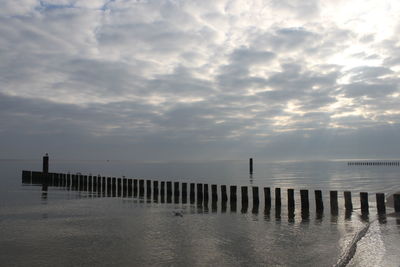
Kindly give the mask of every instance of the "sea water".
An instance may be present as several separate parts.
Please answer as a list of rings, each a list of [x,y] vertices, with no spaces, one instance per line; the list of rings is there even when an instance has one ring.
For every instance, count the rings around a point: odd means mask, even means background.
[[[21,170],[41,170],[41,161],[2,160],[0,164],[0,262],[5,266],[204,266],[345,266],[400,266],[400,218],[390,215],[393,211],[389,206],[386,217],[377,217],[375,205],[375,193],[382,192],[389,194],[400,190],[399,181],[400,166],[348,166],[346,161],[326,161],[254,162],[254,175],[248,175],[248,161],[182,162],[83,161],[50,161],[50,172],[94,174],[104,176],[149,179],[153,180],[204,183],[221,185],[256,186],[260,188],[260,207],[256,210],[252,209],[251,193],[249,189],[249,209],[243,210],[241,206],[239,188],[237,210],[222,209],[219,202],[216,210],[207,207],[180,203],[162,203],[146,197],[102,197],[90,191],[76,191],[63,187],[50,187],[44,191],[41,186],[26,185],[21,183]],[[275,187],[282,188],[282,210],[277,214],[273,204],[270,212],[264,212],[262,187],[271,187],[273,200]],[[310,217],[300,216],[299,189],[310,189]],[[317,189],[323,190],[325,210],[322,216],[316,216],[312,192]],[[286,191],[289,187],[295,189],[296,207],[294,219],[288,216],[286,202]],[[370,213],[367,217],[360,214],[358,192],[370,192]],[[339,190],[339,216],[331,215],[329,211],[329,190]],[[354,212],[349,216],[345,216],[342,195],[344,190],[353,191]]]

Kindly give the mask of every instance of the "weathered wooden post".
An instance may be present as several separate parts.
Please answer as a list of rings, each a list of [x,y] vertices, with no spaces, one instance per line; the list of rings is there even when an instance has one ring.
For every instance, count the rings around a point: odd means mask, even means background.
[[[151,187],[152,181],[150,180],[146,180],[146,194],[148,200],[149,198],[150,200],[152,191]]]
[[[187,203],[187,183],[182,183],[182,203],[185,204]]]
[[[281,207],[281,189],[279,188],[275,188],[275,206],[277,207]]]
[[[174,182],[174,203],[179,203],[180,190],[179,189],[179,182]]]
[[[203,184],[199,183],[197,183],[197,205],[200,206],[202,205],[203,201]]]
[[[252,188],[253,202],[253,206],[252,213],[256,214],[257,212],[258,214],[259,204],[259,188],[257,186],[253,186]]]
[[[212,196],[212,202],[215,203],[217,202],[218,198],[217,190],[217,186],[216,184],[212,184],[211,186]]]
[[[398,213],[400,212],[400,194],[394,194],[393,196],[394,206],[395,212]]]
[[[133,184],[133,180],[132,179],[128,179],[128,186],[127,184],[128,192],[128,197],[132,197],[133,187],[132,189]]]
[[[336,191],[330,191],[330,200],[331,214],[334,215],[338,215],[338,192]]]
[[[174,182],[174,194],[175,198],[178,198],[179,200],[180,193],[179,186],[179,182]]]
[[[204,184],[203,190],[204,190],[203,198],[204,200],[204,206],[207,207],[208,207],[209,193],[209,189],[208,184]]]
[[[309,203],[308,190],[304,189],[302,189],[301,191],[300,189],[301,204],[302,218],[308,218],[309,214]]]
[[[269,213],[269,212],[271,208],[271,191],[269,187],[264,187],[264,191],[265,205],[265,211]]]
[[[122,183],[122,187],[123,197],[126,197],[128,192],[127,193],[128,185],[128,180],[127,178],[123,178]]]
[[[353,210],[352,199],[351,192],[349,191],[345,191],[344,194],[345,203],[345,207],[346,211],[351,212]]]
[[[218,198],[217,191],[217,186],[216,184],[212,184],[211,186],[212,206],[212,212],[216,212],[217,210],[217,202]]]
[[[379,215],[384,214],[386,213],[385,200],[385,194],[383,193],[376,193],[377,212]]]
[[[227,189],[226,185],[221,185],[221,211],[222,213],[226,212],[227,206],[227,202],[228,198],[227,193]]]
[[[139,196],[142,197],[144,196],[144,181],[145,180],[141,179],[139,181]]]
[[[171,203],[172,201],[172,183],[171,181],[167,181],[166,183],[167,199],[167,203]]]
[[[107,177],[107,182],[106,186],[107,190],[107,196],[111,196],[111,190],[112,192],[111,188],[112,190],[111,185],[111,177]]]
[[[49,157],[47,152],[44,157],[43,155],[43,170],[42,168],[43,173],[48,173],[49,171]]]
[[[112,177],[112,196],[115,197],[116,195],[117,190],[116,181],[116,177]]]
[[[161,181],[160,184],[161,190],[160,188],[160,193],[161,203],[164,203],[165,199],[165,181]]]
[[[135,179],[133,181],[133,193],[134,197],[136,197],[138,192],[138,181],[139,180]]]
[[[295,209],[295,204],[294,193],[294,189],[287,189],[288,199],[288,211],[289,213],[293,213]]]
[[[242,208],[241,212],[243,213],[247,213],[248,207],[248,190],[247,186],[242,186],[241,189]]]
[[[121,184],[122,184],[121,180],[122,182],[121,178],[116,178],[117,180],[117,190],[116,188],[117,196],[120,197],[121,197]]]
[[[253,174],[253,158],[250,158],[249,161],[249,173],[252,174]]]
[[[366,192],[360,192],[361,209],[362,214],[368,214],[369,212],[368,194],[367,192]]]
[[[158,185],[158,181],[153,181],[153,200],[156,204],[158,201],[159,190]]]
[[[195,183],[190,183],[190,203],[193,204],[195,203]]]
[[[237,194],[237,186],[235,186],[231,185],[230,188],[230,201],[231,211],[235,212],[236,210],[237,196],[236,192]]]
[[[315,190],[315,194],[316,210],[317,214],[319,214],[323,213],[324,208],[322,195],[322,191],[320,190]]]

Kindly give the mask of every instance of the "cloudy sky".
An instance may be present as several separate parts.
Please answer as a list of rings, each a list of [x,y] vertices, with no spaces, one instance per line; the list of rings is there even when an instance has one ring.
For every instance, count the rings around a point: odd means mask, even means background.
[[[3,0],[0,9],[0,158],[36,158],[47,152],[58,158],[156,160],[237,159],[252,157],[271,159],[370,158],[400,157],[400,0],[242,0]]]

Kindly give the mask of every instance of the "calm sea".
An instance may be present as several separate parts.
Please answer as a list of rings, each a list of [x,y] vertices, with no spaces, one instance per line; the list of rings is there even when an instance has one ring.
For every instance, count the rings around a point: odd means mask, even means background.
[[[238,188],[238,210],[222,209],[219,202],[216,210],[191,204],[169,203],[138,197],[102,197],[89,191],[77,191],[62,187],[50,187],[44,192],[41,187],[21,183],[21,170],[41,170],[41,161],[1,160],[0,165],[0,263],[4,266],[228,266],[345,266],[400,266],[400,218],[392,215],[393,209],[387,208],[388,216],[377,218],[375,203],[375,193],[382,192],[389,194],[400,190],[400,166],[348,166],[346,161],[328,161],[254,162],[254,175],[248,175],[248,161],[186,162],[75,161],[57,161],[50,159],[50,172],[76,173],[167,181],[192,182],[222,185],[259,186],[262,205],[263,203],[262,187],[271,187],[273,199],[274,188],[279,187],[282,191],[282,211],[277,215],[273,204],[270,212],[265,214],[263,205],[254,210],[250,201],[248,209],[241,209],[240,188]],[[300,213],[299,189],[310,189],[310,216],[303,219]],[[370,212],[368,217],[361,217],[358,194],[362,191],[370,192]],[[329,190],[339,190],[339,216],[329,215]],[[295,189],[296,207],[294,218],[288,218],[286,192],[289,187]],[[354,210],[351,216],[344,216],[343,190],[352,190]],[[315,216],[314,189],[322,190],[325,207],[323,216]]]

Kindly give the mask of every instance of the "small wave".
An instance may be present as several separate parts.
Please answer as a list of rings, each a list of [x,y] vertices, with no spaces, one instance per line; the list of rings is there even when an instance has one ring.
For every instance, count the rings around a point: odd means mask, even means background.
[[[339,267],[343,267],[347,266],[355,254],[357,247],[357,243],[365,236],[368,231],[369,227],[370,227],[371,223],[367,223],[364,228],[359,231],[353,238],[348,247],[339,259],[336,265],[334,266]]]

